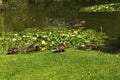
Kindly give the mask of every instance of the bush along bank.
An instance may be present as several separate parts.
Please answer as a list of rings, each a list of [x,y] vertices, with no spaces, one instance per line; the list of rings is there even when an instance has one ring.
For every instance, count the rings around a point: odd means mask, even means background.
[[[62,29],[55,28],[53,27],[54,28],[50,27],[52,28],[42,30],[35,28],[37,29],[30,28],[32,29],[27,29],[21,32],[16,32],[0,33],[0,39],[1,45],[0,43],[1,53],[6,53],[6,51],[7,49],[15,46],[20,44],[21,46],[22,44],[22,52],[23,50],[23,49],[29,45],[34,42],[35,43],[40,47],[41,51],[48,50],[52,49],[53,48],[59,44],[63,41],[67,41],[67,48],[71,48],[82,47],[83,45],[86,46],[101,46],[106,44],[107,39],[109,39],[109,38],[106,34],[102,32],[98,32],[92,29],[85,29],[87,30],[79,29],[70,29],[72,30]]]
[[[113,3],[109,4],[104,4],[92,6],[86,7],[80,9],[81,12],[120,12],[120,3]]]

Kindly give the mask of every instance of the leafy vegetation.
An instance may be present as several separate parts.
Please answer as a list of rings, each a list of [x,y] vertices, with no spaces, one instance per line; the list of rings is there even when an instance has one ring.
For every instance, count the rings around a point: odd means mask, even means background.
[[[21,54],[15,55],[0,55],[0,75],[0,80],[69,80],[67,79],[72,80],[119,80],[119,78],[120,72],[119,74],[120,69],[119,64],[120,66],[120,56],[119,54],[115,55],[108,54],[102,53],[102,52],[98,54],[97,52],[93,51],[84,51],[71,49],[67,49],[63,54],[52,53],[51,51],[37,52],[33,54],[25,55]]]
[[[77,11],[81,8],[83,7],[97,5],[93,7],[95,7],[94,10],[92,6],[92,8],[89,7],[85,8],[86,12],[87,10],[90,11],[91,11],[91,9],[95,11],[99,11],[100,9],[100,12],[102,7],[102,11],[109,10],[114,11],[113,9],[117,10],[115,9],[119,10],[119,6],[115,6],[120,4],[115,4],[120,2],[119,0],[109,1],[111,0],[101,0],[103,1],[99,0],[76,0],[78,1],[70,0],[65,0],[67,1],[61,0],[0,0],[0,5],[3,5],[1,6],[0,7],[0,9],[4,10],[9,9],[16,10],[18,8],[26,8],[30,6],[32,6],[32,7],[37,5],[40,6],[44,7],[45,8],[49,8],[51,5],[54,9],[55,8],[57,4],[58,7],[62,6],[66,8],[72,8],[72,6],[76,6],[76,9],[74,10],[78,10]],[[112,2],[113,6],[109,5],[110,4],[111,4]],[[103,5],[106,4],[108,5]],[[99,6],[100,4],[100,8]],[[84,9],[82,10],[84,11]],[[111,9],[108,9],[109,8]]]
[[[0,6],[0,10],[14,10],[22,8],[26,8],[27,6],[27,0],[0,0],[2,1]]]
[[[49,28],[47,29],[42,30],[35,28],[36,29],[31,28],[33,29],[27,29],[23,31],[18,33],[19,32],[11,32],[5,33],[1,33],[0,40],[1,44],[0,46],[3,51],[0,52],[2,53],[6,53],[5,51],[9,48],[14,46],[18,44],[20,44],[24,47],[21,48],[24,48],[29,45],[32,43],[30,42],[35,42],[37,44],[41,47],[42,51],[44,50],[48,50],[51,49],[57,45],[61,43],[61,41],[62,41],[66,40],[68,45],[68,47],[77,47],[83,44],[89,46],[100,46],[105,44],[106,39],[108,39],[108,36],[105,34],[100,32],[96,32],[96,31],[92,29],[88,29],[84,30],[80,28],[81,29],[74,29],[70,30],[58,28],[52,27],[54,26],[49,26]]]
[[[119,12],[120,10],[120,3],[110,3],[112,4],[108,4],[98,5],[87,7],[81,9],[80,11],[87,12]]]

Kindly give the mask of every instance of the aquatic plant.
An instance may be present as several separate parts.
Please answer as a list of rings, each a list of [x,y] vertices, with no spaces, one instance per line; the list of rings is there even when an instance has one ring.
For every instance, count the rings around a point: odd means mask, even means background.
[[[56,45],[62,43],[60,42],[66,40],[67,42],[67,47],[77,47],[83,44],[90,46],[99,45],[97,46],[104,45],[105,43],[105,42],[109,37],[104,33],[98,32],[92,29],[85,29],[87,30],[79,29],[73,29],[69,30],[65,29],[51,28],[50,26],[50,28],[42,30],[38,29],[30,29],[20,32],[15,32],[1,33],[0,38],[0,42],[3,42],[0,44],[0,48],[1,47],[5,50],[9,48],[9,47],[13,47],[17,44],[21,44],[23,49],[27,46],[31,44],[33,42],[34,42],[39,45],[42,51],[45,50],[51,49],[55,47]]]
[[[120,10],[120,3],[112,3],[110,4],[105,4],[92,6],[82,8],[80,11],[87,12],[116,12],[114,11],[119,12]]]

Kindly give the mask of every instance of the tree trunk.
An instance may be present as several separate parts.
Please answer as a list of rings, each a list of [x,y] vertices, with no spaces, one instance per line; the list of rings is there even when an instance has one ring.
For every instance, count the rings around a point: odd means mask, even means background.
[[[6,31],[5,30],[4,27],[5,29],[4,24],[4,18],[2,13],[0,16],[0,32]]]
[[[2,5],[2,0],[0,0],[0,5]]]

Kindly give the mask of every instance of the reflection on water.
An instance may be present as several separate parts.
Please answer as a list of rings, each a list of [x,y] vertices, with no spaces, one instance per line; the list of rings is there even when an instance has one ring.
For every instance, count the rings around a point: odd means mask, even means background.
[[[51,18],[55,18],[56,23],[61,22],[57,25],[62,25],[66,23],[68,25],[69,25],[67,20],[73,19],[71,18],[73,18],[77,19],[81,21],[85,20],[86,23],[83,26],[87,28],[93,28],[99,31],[100,31],[100,27],[104,28],[103,29],[103,32],[105,32],[109,35],[114,36],[118,36],[118,34],[120,34],[119,30],[120,28],[120,22],[119,24],[120,18],[120,13],[82,13],[78,11],[74,10],[74,6],[73,9],[69,9],[62,7],[64,8],[60,7],[59,9],[45,9],[42,7],[32,7],[31,9],[31,7],[26,10],[22,10],[10,11],[0,13],[0,29],[1,33],[3,31],[7,32],[8,31],[21,31],[25,29],[26,28],[37,27],[44,28],[46,25],[46,19],[47,17]],[[77,24],[79,23],[75,24],[73,25],[75,26],[81,26],[81,24]],[[62,21],[60,21],[62,22],[58,21],[62,19],[64,19],[64,21]],[[71,21],[71,23],[73,23],[72,20]],[[60,9],[62,10],[59,10]]]

